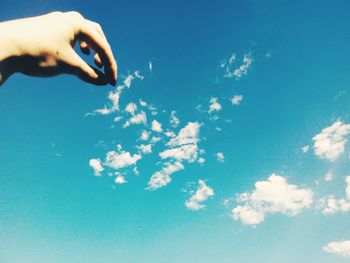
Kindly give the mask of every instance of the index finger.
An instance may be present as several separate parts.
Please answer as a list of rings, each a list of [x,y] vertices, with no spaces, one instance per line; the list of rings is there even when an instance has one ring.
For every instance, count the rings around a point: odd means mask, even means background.
[[[80,26],[78,34],[78,38],[79,38],[87,42],[101,58],[103,62],[106,76],[110,81],[111,84],[115,85],[117,78],[117,65],[110,46],[105,38],[101,36],[93,26],[85,20]]]

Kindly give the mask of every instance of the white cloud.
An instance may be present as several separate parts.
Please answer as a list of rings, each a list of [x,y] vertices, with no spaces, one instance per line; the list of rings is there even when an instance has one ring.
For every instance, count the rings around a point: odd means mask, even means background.
[[[197,122],[189,122],[185,127],[181,129],[176,137],[171,139],[167,144],[168,145],[173,147],[175,146],[179,146],[187,144],[196,144],[199,140],[199,132],[200,124]]]
[[[198,159],[198,163],[203,164],[205,163],[205,158],[201,157],[199,158]]]
[[[227,62],[221,65],[222,68],[225,68],[225,73],[224,77],[230,78],[235,77],[236,79],[240,79],[243,76],[247,74],[250,67],[252,65],[253,59],[251,55],[252,54],[245,54],[243,58],[243,61],[241,65],[236,68],[233,68],[233,65],[236,60],[236,58],[235,56],[233,60],[230,59],[227,64]],[[229,62],[232,61],[231,63]]]
[[[218,162],[224,163],[225,159],[224,154],[222,152],[218,152],[216,155],[217,161],[220,161]]]
[[[350,240],[345,240],[347,241],[343,241],[331,242],[325,246],[323,247],[324,251],[330,253],[343,256],[346,257],[350,257]]]
[[[134,115],[136,110],[137,110],[137,106],[136,104],[131,102],[132,103],[127,104],[127,107],[126,105],[125,111],[133,115]]]
[[[114,151],[111,151],[106,154],[106,157],[104,163],[105,165],[110,167],[114,169],[119,169],[133,165],[134,165],[138,162],[137,161],[141,159],[141,155],[137,154],[132,155],[128,152],[122,150],[120,146],[118,148],[118,152]]]
[[[218,98],[213,97],[210,99],[210,103],[208,113],[216,112],[221,110],[222,108],[221,104],[218,102]]]
[[[174,137],[177,135],[172,131],[166,131],[164,134],[168,137]]]
[[[123,89],[123,86],[118,86],[115,91],[110,91],[108,95],[108,99],[110,100],[112,105],[109,107],[108,108],[105,104],[104,108],[98,109],[93,112],[101,114],[103,115],[107,115],[117,111],[119,111],[119,101],[121,93]]]
[[[309,151],[310,147],[311,146],[307,145],[301,148],[303,153],[307,153]]]
[[[120,184],[122,184],[127,183],[127,182],[124,176],[120,175],[118,175],[115,179],[115,183]]]
[[[193,162],[197,159],[198,153],[197,151],[198,149],[196,144],[189,144],[187,145],[183,145],[179,147],[165,150],[165,151],[159,153],[159,155],[162,159],[166,159],[171,158],[175,159],[179,161],[187,160],[189,162]]]
[[[236,95],[232,97],[231,101],[232,105],[237,105],[237,106],[242,102],[243,98],[243,96],[241,95]]]
[[[142,144],[139,146],[137,146],[137,149],[142,150],[140,151],[144,154],[148,154],[152,153],[152,144],[144,145],[146,144]]]
[[[162,132],[163,131],[161,123],[156,120],[153,120],[151,125],[151,129],[154,131],[158,132]]]
[[[101,176],[101,172],[105,169],[102,167],[101,160],[99,159],[90,159],[89,163],[90,167],[94,170],[94,175],[97,176]]]
[[[306,188],[300,188],[295,185],[289,184],[285,178],[277,174],[273,174],[265,181],[258,181],[255,185],[255,189],[251,192],[242,193],[237,197],[237,201],[244,204],[243,205],[239,205],[232,210],[232,215],[235,220],[241,220],[242,223],[252,225],[258,224],[264,221],[266,214],[282,213],[290,216],[294,216],[301,212],[302,208],[307,208],[311,205],[313,194],[311,190]]]
[[[190,210],[196,211],[202,209],[206,206],[202,203],[204,202],[209,198],[213,196],[214,194],[214,190],[208,186],[206,184],[203,180],[199,180],[198,183],[199,185],[195,193],[185,202],[185,206]]]
[[[170,124],[175,128],[179,125],[180,121],[177,117],[176,115],[176,111],[172,111],[170,117]]]
[[[324,180],[328,182],[331,181],[332,181],[333,177],[333,173],[330,169],[330,171],[328,171],[324,177]]]
[[[141,140],[146,141],[149,139],[150,135],[150,133],[148,131],[144,130],[143,130],[140,137]]]
[[[150,190],[155,190],[157,189],[165,186],[171,182],[171,175],[176,172],[184,169],[184,166],[179,162],[177,161],[173,163],[169,162],[165,163],[165,166],[159,171],[153,174],[148,183],[148,187],[145,189]]]
[[[340,198],[338,199],[332,195],[327,196],[323,198],[319,199],[319,204],[318,208],[322,209],[323,214],[327,215],[331,215],[336,213],[338,212],[342,212],[342,213],[350,211],[350,176],[345,177],[346,185],[346,190],[345,188],[346,195],[344,198]]]
[[[314,152],[319,158],[324,159],[331,161],[335,161],[337,159],[342,155],[344,151],[344,147],[347,142],[346,136],[350,133],[350,125],[342,122],[338,120],[330,126],[323,129],[320,133],[313,137],[314,145]]]
[[[125,78],[124,83],[124,85],[128,88],[132,87],[131,86],[132,81],[134,78],[134,76],[133,75],[129,75]]]
[[[139,98],[139,102],[142,107],[148,107],[148,103],[140,99]]]
[[[123,126],[125,128],[131,125],[137,125],[142,124],[146,125],[147,121],[147,117],[145,112],[143,111],[140,112],[140,113],[133,116],[127,121],[126,122]]]
[[[135,71],[134,74],[135,77],[141,80],[145,79],[143,78],[145,77],[141,75],[140,71]]]

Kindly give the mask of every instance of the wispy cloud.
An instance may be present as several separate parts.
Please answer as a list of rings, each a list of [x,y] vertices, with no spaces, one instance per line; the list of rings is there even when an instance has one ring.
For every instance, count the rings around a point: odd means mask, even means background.
[[[249,69],[252,65],[253,59],[252,54],[248,53],[243,55],[242,63],[237,65],[237,61],[238,61],[236,54],[231,55],[229,59],[225,59],[220,63],[220,67],[225,70],[224,71],[224,77],[227,78],[232,78],[239,79],[243,76],[247,74]]]
[[[241,104],[239,103],[241,103],[243,99],[243,95],[236,95],[232,97],[231,101],[232,105],[236,105],[237,106]]]
[[[208,186],[207,186],[205,182],[206,181],[200,180],[198,182],[198,187],[196,191],[185,203],[185,205],[189,210],[196,211],[204,208],[205,206],[203,203],[211,197],[214,196],[214,190]]]
[[[149,180],[147,190],[155,190],[164,186],[165,186],[171,182],[171,175],[176,172],[184,169],[184,167],[181,162],[175,161],[177,162],[166,162],[163,168],[159,171],[153,174]]]

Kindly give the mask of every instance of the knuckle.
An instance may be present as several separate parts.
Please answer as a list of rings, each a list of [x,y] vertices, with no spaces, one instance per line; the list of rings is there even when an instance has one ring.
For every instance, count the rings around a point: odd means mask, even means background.
[[[70,11],[65,14],[69,15],[72,19],[79,21],[79,20],[83,20],[84,18],[79,12],[75,11]]]

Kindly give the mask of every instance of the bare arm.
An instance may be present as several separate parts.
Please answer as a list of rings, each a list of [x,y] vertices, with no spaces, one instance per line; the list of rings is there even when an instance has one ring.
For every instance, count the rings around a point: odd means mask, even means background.
[[[111,49],[103,32],[101,27],[96,23],[86,19],[76,12],[56,12],[45,15],[36,17],[14,20],[0,23],[0,87],[13,73],[20,72],[32,76],[47,77],[62,74],[72,74],[89,83],[97,85],[116,84],[117,74],[117,66]],[[73,46],[78,41],[81,49],[85,54],[89,54],[91,50],[95,51],[94,61],[98,68],[104,68],[104,74],[96,68],[89,65],[74,51]]]

